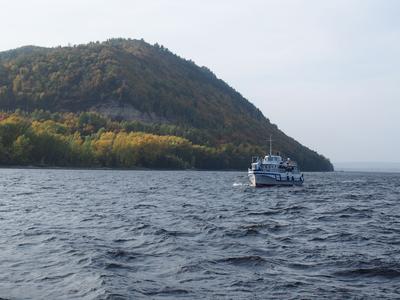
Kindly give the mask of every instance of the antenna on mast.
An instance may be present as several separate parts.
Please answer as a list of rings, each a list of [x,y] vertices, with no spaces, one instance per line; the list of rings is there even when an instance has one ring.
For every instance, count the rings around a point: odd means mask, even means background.
[[[269,154],[271,157],[272,153],[272,135],[270,135],[269,142]]]

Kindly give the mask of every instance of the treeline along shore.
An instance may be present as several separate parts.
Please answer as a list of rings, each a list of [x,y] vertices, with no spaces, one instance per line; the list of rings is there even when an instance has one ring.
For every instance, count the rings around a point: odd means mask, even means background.
[[[70,113],[53,113],[42,111],[35,111],[31,113],[18,111],[11,113],[0,113],[0,164],[4,166],[29,166],[88,167],[123,168],[210,169],[241,169],[246,167],[250,156],[254,153],[263,151],[259,147],[246,144],[235,145],[231,144],[223,144],[217,147],[195,144],[189,138],[200,141],[208,138],[205,134],[189,128],[183,129],[173,125],[165,125],[145,124],[135,121],[114,121],[95,113],[86,112],[78,114]]]

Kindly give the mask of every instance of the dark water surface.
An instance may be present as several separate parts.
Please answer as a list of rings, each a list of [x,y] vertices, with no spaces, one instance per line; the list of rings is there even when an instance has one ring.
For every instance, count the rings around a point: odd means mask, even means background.
[[[322,173],[306,174],[304,187],[257,189],[247,186],[247,172],[137,171],[36,170],[1,169],[0,177],[0,298],[12,299],[219,299],[314,298],[318,299],[363,298],[375,299],[400,298],[400,174],[346,173]]]

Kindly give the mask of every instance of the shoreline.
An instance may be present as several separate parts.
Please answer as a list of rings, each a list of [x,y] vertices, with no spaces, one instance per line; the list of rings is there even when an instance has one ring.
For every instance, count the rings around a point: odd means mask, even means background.
[[[195,169],[197,168],[189,169],[181,169],[149,168],[142,167],[126,168],[120,168],[98,167],[75,167],[61,166],[63,167],[57,166],[14,166],[0,165],[0,169],[4,169],[37,170],[43,169],[44,170],[85,170],[89,171],[93,170],[104,171],[190,171],[213,172],[247,172],[247,168],[243,169]],[[301,171],[307,173],[326,173],[339,172],[335,170],[333,171]]]
[[[57,166],[8,166],[0,165],[0,169],[4,169],[37,170],[43,169],[44,170],[77,170],[96,171],[94,170],[103,171],[201,171],[224,172],[240,172],[244,170],[238,169],[199,169],[169,169],[161,168],[163,169],[138,167],[132,168],[120,168],[98,167],[69,167],[65,166],[61,167]]]
[[[34,170],[78,170],[95,171],[185,171],[218,172],[247,172],[247,169],[191,169],[176,169],[154,168],[136,167],[130,168],[126,168],[94,167],[88,167],[48,166],[18,166],[0,165],[0,169]],[[342,169],[338,169],[331,171],[301,171],[304,173],[400,173],[400,170],[372,170]]]

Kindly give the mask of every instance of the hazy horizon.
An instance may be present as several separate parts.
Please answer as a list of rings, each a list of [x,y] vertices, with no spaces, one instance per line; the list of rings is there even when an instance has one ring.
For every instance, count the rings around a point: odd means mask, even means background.
[[[275,1],[184,1],[179,0],[142,2],[136,1],[58,1],[40,0],[35,2],[15,1],[3,4],[3,11],[8,12],[0,20],[0,25],[7,29],[0,42],[0,52],[26,45],[53,47],[59,45],[78,44],[118,37],[140,39],[164,45],[173,52],[200,65],[206,66],[258,107],[274,123],[288,135],[329,158],[334,163],[344,161],[385,162],[400,161],[394,157],[400,150],[400,142],[397,138],[400,125],[398,118],[400,89],[398,82],[400,66],[398,56],[400,45],[400,21],[397,16],[400,8],[400,2],[371,0],[339,0],[330,2],[293,0]]]
[[[337,171],[359,171],[364,172],[362,171],[369,172],[396,172],[396,173],[400,172],[400,162],[365,162],[336,162],[334,163],[333,164],[336,172]]]

